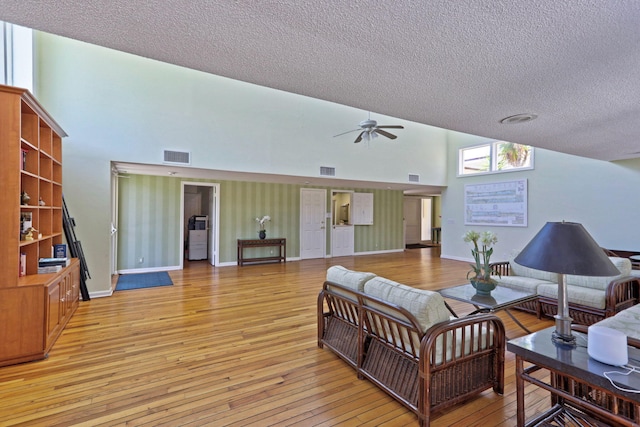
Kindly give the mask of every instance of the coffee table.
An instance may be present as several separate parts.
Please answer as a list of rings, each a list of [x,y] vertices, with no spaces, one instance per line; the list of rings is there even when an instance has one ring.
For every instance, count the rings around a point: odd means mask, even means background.
[[[531,333],[508,309],[522,303],[537,298],[537,294],[514,290],[502,286],[498,286],[492,291],[490,296],[482,296],[476,294],[476,290],[470,283],[466,284],[437,290],[443,297],[468,303],[473,305],[476,309],[472,314],[483,312],[487,312],[494,313],[500,311],[505,311],[514,322],[527,333]],[[459,317],[446,301],[445,304],[448,309],[455,317]]]

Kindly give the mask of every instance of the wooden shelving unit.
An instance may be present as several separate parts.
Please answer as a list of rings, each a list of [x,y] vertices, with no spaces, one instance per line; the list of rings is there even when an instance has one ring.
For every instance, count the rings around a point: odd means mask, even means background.
[[[0,159],[0,177],[3,189],[0,193],[0,230],[2,237],[0,244],[0,269],[3,275],[0,288],[0,366],[44,358],[77,307],[79,299],[79,263],[75,260],[60,272],[51,274],[38,274],[38,259],[53,257],[53,245],[64,243],[62,220],[62,138],[68,136],[27,90],[0,85],[0,145],[2,149]],[[21,218],[31,217],[32,236],[27,240]],[[21,258],[26,261],[21,266]]]

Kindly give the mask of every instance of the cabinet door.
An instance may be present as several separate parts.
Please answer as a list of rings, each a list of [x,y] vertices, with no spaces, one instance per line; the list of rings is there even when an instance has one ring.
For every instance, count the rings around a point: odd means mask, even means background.
[[[63,309],[62,304],[62,293],[61,284],[62,278],[50,284],[47,288],[47,295],[46,308],[47,312],[46,319],[46,335],[47,339],[46,344],[46,348],[49,348],[57,336],[60,328]]]
[[[355,225],[373,225],[373,206],[374,197],[373,193],[353,193],[352,198],[352,223]]]
[[[42,308],[42,303],[44,299],[42,286],[27,286],[19,288],[0,288],[0,366],[6,365],[8,360],[12,363],[36,359],[42,353],[42,347],[44,339],[42,326],[45,320]]]

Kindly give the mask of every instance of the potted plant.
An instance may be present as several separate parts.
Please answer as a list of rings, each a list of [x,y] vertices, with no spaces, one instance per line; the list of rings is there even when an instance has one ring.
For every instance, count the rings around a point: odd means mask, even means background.
[[[493,245],[498,241],[496,235],[489,231],[479,233],[472,230],[468,230],[463,237],[463,240],[468,243],[473,243],[473,247],[471,251],[476,264],[471,264],[472,269],[467,273],[467,277],[475,289],[478,295],[490,295],[491,291],[497,286],[497,282],[491,278],[491,274],[496,274],[490,266],[490,258],[493,252]]]
[[[271,220],[270,216],[266,215],[261,218],[256,218],[256,220],[259,224],[260,228],[258,234],[260,239],[265,239],[266,237],[265,223]]]

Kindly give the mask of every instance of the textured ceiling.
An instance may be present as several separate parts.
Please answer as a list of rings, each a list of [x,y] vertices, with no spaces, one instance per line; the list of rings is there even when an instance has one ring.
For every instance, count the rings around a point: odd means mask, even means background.
[[[248,1],[122,0],[60,0],[44,2],[37,0],[0,0],[0,20],[223,76],[351,106],[425,124],[605,160],[640,157],[640,1],[589,0],[459,0],[425,1],[297,0]],[[538,114],[536,121],[514,125],[501,125],[498,120],[519,113]]]

